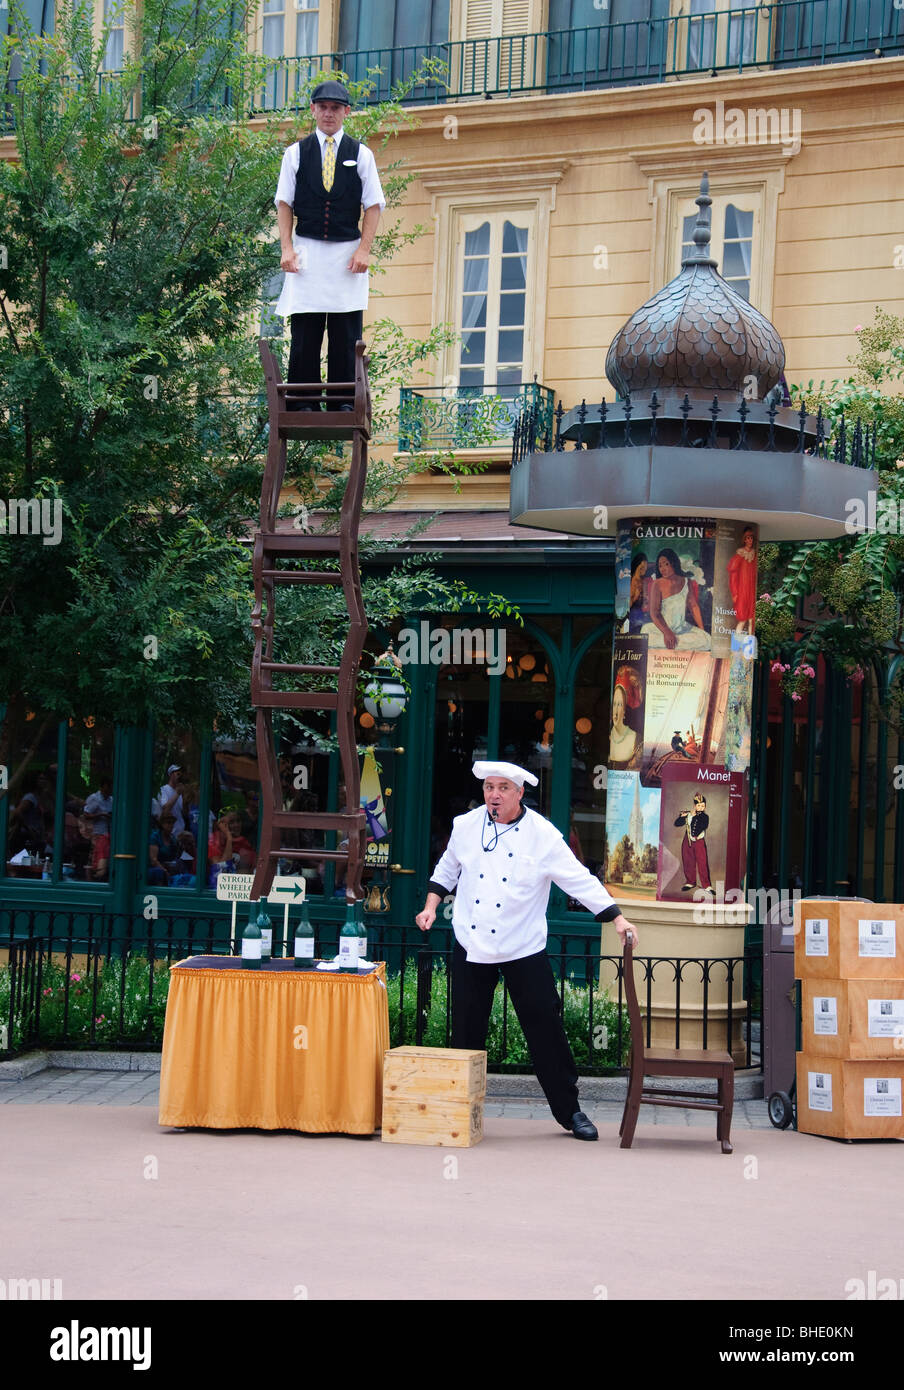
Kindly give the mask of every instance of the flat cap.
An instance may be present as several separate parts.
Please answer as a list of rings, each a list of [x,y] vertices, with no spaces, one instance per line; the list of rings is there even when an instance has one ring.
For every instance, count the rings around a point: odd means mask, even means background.
[[[344,85],[336,81],[328,81],[318,84],[311,94],[311,102],[324,101],[340,102],[347,105],[351,105],[350,94]]]

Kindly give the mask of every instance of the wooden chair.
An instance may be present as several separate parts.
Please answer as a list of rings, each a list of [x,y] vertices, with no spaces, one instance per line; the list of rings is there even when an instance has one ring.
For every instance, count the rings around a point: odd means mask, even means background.
[[[632,936],[626,935],[623,959],[625,993],[629,1012],[631,1032],[631,1053],[628,1089],[620,1130],[622,1148],[631,1148],[641,1103],[713,1111],[716,1115],[716,1135],[723,1153],[731,1154],[730,1131],[733,1106],[734,1064],[729,1053],[708,1050],[645,1048],[643,1026],[634,980]],[[644,1086],[644,1078],[649,1077],[673,1077],[715,1078],[719,1084],[717,1094],[707,1091],[685,1091]]]

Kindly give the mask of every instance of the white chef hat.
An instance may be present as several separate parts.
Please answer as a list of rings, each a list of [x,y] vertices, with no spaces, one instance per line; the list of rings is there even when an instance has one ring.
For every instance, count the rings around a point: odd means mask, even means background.
[[[472,772],[477,778],[483,780],[489,777],[505,777],[519,787],[523,787],[525,782],[532,786],[538,785],[538,778],[522,767],[505,761],[478,761],[473,764]]]

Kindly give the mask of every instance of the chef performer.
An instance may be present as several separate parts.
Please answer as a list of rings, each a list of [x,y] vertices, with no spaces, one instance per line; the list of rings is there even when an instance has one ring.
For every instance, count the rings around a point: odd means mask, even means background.
[[[547,819],[522,805],[524,784],[538,785],[535,775],[509,762],[474,762],[473,774],[483,781],[484,805],[454,819],[451,837],[429,883],[425,906],[415,921],[423,932],[431,929],[442,897],[457,889],[452,919],[455,938],[452,967],[452,1047],[484,1050],[495,988],[501,968],[537,1074],[555,1119],[578,1139],[597,1140],[598,1130],[579,1108],[576,1066],[561,1021],[557,988],[545,948],[547,936],[546,907],[552,882],[579,901],[601,921],[613,921],[621,938],[630,930],[636,946],[637,934],[601,883],[577,860],[560,832]]]
[[[281,269],[287,273],[274,313],[291,319],[291,346],[288,370],[288,381],[310,383],[321,381],[320,355],[325,326],[328,337],[327,381],[354,381],[355,346],[363,331],[363,311],[368,305],[368,270],[371,247],[385,201],[372,151],[344,133],[343,124],[351,109],[349,91],[338,81],[320,83],[312,92],[311,109],[317,129],[285,150],[275,199],[281,245]],[[289,409],[320,409],[320,404],[290,403]],[[339,406],[327,400],[327,408],[354,409],[350,403]]]

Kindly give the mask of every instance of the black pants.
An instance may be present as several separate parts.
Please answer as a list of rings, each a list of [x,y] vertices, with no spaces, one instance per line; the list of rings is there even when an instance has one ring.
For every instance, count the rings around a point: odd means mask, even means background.
[[[298,313],[291,315],[291,345],[288,368],[288,381],[294,383],[313,383],[321,380],[321,351],[325,327],[328,335],[327,368],[327,381],[350,382],[354,380],[356,343],[363,333],[363,310],[342,313]],[[332,402],[327,398],[327,409],[338,409],[339,401]],[[299,403],[291,403],[290,409],[303,408]],[[320,409],[318,401],[312,408]]]
[[[524,958],[495,965],[479,964],[467,961],[466,953],[456,939],[454,946],[452,966],[452,1048],[484,1049],[496,984],[501,970],[525,1038],[536,1073],[555,1119],[569,1129],[573,1115],[579,1110],[576,1065],[562,1025],[559,996],[546,950]]]

